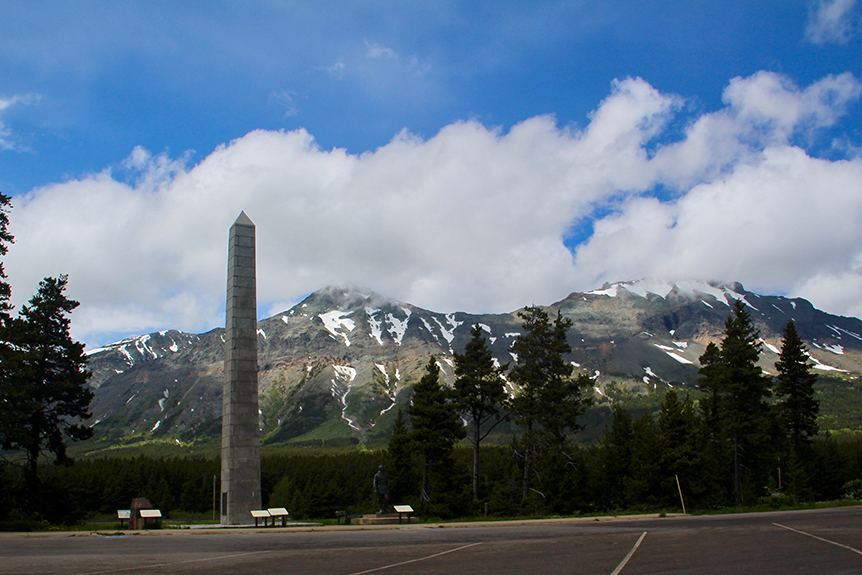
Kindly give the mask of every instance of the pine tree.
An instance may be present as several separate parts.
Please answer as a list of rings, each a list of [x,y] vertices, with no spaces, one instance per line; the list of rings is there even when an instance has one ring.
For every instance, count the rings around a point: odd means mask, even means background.
[[[776,408],[785,436],[784,476],[790,492],[797,498],[805,498],[811,494],[807,487],[813,458],[812,439],[818,430],[816,420],[819,409],[819,402],[814,395],[814,387],[817,377],[811,370],[811,365],[808,361],[808,352],[791,319],[786,325],[779,358],[775,365],[778,374],[775,379],[777,401]]]
[[[9,218],[8,213],[11,206],[11,198],[0,192],[0,256],[5,256],[8,251],[8,244],[13,243],[15,238],[8,231]],[[3,263],[4,262],[0,262],[0,323],[4,323],[9,319],[12,306],[8,303],[11,296],[11,288],[8,282]]]
[[[81,440],[91,437],[94,431],[80,420],[91,417],[89,406],[94,394],[86,384],[92,373],[86,370],[87,361],[83,344],[73,340],[69,334],[70,322],[68,316],[79,304],[63,295],[68,281],[66,276],[43,279],[37,293],[22,310],[10,329],[11,340],[21,352],[20,363],[11,383],[12,393],[7,393],[12,421],[7,422],[7,432],[3,447],[7,449],[23,449],[27,455],[27,470],[31,480],[36,478],[39,455],[45,450],[53,454],[57,463],[64,464],[71,461],[66,454],[65,438]]]
[[[508,366],[496,366],[490,349],[487,347],[482,328],[477,324],[471,330],[472,339],[467,343],[464,354],[455,353],[455,372],[454,395],[456,404],[461,413],[467,417],[470,427],[468,439],[473,449],[472,474],[472,492],[474,501],[479,499],[479,458],[481,441],[487,436],[502,419],[500,415],[500,407],[506,399],[505,385],[502,374]]]
[[[12,399],[15,393],[14,384],[14,376],[20,363],[20,352],[10,340],[12,319],[10,315],[12,308],[9,302],[11,295],[11,288],[8,282],[3,263],[0,260],[0,446],[7,445],[11,439],[7,436],[14,430],[14,415]],[[13,242],[14,238],[8,231],[10,200],[8,196],[0,193],[0,256],[6,255],[8,248],[7,244]]]
[[[390,496],[390,501],[399,502],[407,495],[410,486],[414,477],[412,456],[413,448],[410,434],[404,418],[403,411],[399,408],[397,416],[387,448],[385,469],[389,478]]]
[[[666,392],[659,411],[658,425],[661,436],[661,469],[671,489],[664,491],[674,493],[669,499],[675,501],[676,477],[688,491],[700,490],[703,457],[699,423],[692,400],[688,394],[680,402],[679,395],[673,388]]]
[[[757,364],[760,354],[761,345],[758,332],[754,327],[743,301],[737,299],[725,324],[725,335],[717,355],[715,346],[711,344],[701,358],[701,387],[708,392],[706,417],[713,437],[727,441],[732,455],[733,487],[736,505],[740,506],[744,499],[743,486],[745,475],[750,475],[754,480],[748,484],[761,485],[765,482],[765,468],[771,419],[767,401],[771,395],[771,382]]]
[[[522,501],[528,498],[530,487],[530,479],[534,456],[543,444],[558,451],[564,449],[569,432],[580,429],[577,419],[589,403],[589,398],[584,396],[584,390],[592,386],[592,379],[582,374],[575,378],[571,377],[574,367],[562,357],[572,351],[567,340],[567,333],[572,324],[559,313],[552,325],[548,314],[539,307],[532,306],[525,309],[517,315],[523,320],[523,332],[511,347],[511,353],[517,357],[516,364],[510,373],[510,379],[521,387],[509,404],[516,423],[522,428],[521,444],[523,464]]]
[[[602,442],[603,454],[604,494],[608,499],[608,504],[613,508],[619,509],[626,507],[625,494],[625,488],[626,480],[631,476],[632,456],[632,449],[634,438],[632,417],[626,409],[620,404],[615,404],[613,408],[613,416],[610,427],[606,429]]]
[[[653,414],[646,412],[633,421],[632,427],[633,435],[631,450],[631,473],[625,484],[625,498],[629,506],[636,504],[645,505],[653,508],[659,504],[662,493],[662,482],[663,476],[661,472],[662,444],[661,435]]]
[[[819,402],[814,395],[814,387],[817,377],[811,370],[811,365],[808,361],[808,350],[798,334],[794,323],[791,319],[786,326],[779,358],[775,365],[777,371],[776,382],[776,392],[781,418],[787,434],[790,447],[801,455],[810,445],[812,437],[817,434],[818,428],[816,421],[819,409]]]
[[[413,430],[411,435],[413,443],[422,457],[422,482],[420,496],[421,500],[426,503],[430,501],[429,484],[429,474],[435,466],[442,468],[449,460],[456,442],[464,437],[465,433],[453,400],[451,391],[443,386],[440,380],[440,370],[436,358],[432,356],[426,366],[426,373],[414,387],[412,403],[408,409]]]

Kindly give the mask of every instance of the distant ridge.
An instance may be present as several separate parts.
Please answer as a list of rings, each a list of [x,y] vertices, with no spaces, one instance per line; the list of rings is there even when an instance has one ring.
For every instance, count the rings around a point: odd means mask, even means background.
[[[258,334],[261,423],[266,443],[340,437],[371,444],[385,441],[398,410],[409,405],[410,389],[421,376],[429,355],[437,356],[443,377],[450,383],[454,380],[453,353],[463,351],[473,325],[480,324],[498,364],[513,363],[509,349],[521,332],[517,312],[502,314],[438,313],[389,298],[364,288],[329,286],[317,291],[290,309],[258,322]],[[784,326],[792,318],[810,350],[817,373],[851,380],[862,373],[862,320],[836,316],[815,309],[806,299],[754,294],[738,283],[684,280],[676,282],[648,279],[607,284],[588,292],[576,292],[546,307],[553,315],[559,311],[574,323],[568,337],[573,350],[570,359],[577,369],[596,378],[595,397],[599,406],[615,393],[646,396],[671,386],[696,387],[698,359],[708,344],[723,338],[723,324],[735,299],[744,300],[763,339],[761,365],[766,372],[773,370]],[[130,338],[89,352],[95,392],[93,411],[98,443],[162,438],[182,444],[213,434],[220,423],[223,350],[223,330],[217,329],[198,335],[171,330]]]

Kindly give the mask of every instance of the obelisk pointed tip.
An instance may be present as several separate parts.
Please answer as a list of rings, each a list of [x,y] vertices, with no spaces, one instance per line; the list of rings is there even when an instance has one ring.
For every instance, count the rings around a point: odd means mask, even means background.
[[[234,225],[239,225],[255,227],[253,223],[245,213],[246,212],[242,211],[241,212],[238,217],[234,223]]]

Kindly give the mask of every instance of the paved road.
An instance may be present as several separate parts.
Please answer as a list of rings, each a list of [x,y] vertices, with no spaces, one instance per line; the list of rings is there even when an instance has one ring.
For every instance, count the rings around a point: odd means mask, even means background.
[[[413,526],[396,529],[349,530],[343,527],[312,531],[284,529],[179,532],[171,530],[119,537],[58,535],[5,536],[0,539],[0,573],[76,574],[199,573],[298,573],[340,575],[407,573],[411,575],[436,574],[608,574],[683,573],[687,574],[862,573],[862,507],[829,510],[695,517],[612,520],[565,520],[553,522],[437,527]]]

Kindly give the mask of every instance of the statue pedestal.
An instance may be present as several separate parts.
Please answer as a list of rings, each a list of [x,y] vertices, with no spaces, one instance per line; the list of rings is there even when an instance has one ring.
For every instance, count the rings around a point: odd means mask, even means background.
[[[359,518],[354,519],[352,523],[359,525],[386,525],[399,524],[399,514],[397,513],[392,513],[388,514],[366,514]],[[406,524],[409,523],[417,523],[420,521],[415,517],[403,517],[400,523]]]

